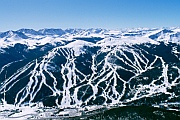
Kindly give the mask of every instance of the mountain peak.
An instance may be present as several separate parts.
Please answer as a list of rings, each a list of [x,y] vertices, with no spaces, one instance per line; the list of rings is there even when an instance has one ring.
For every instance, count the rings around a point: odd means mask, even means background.
[[[17,38],[28,39],[28,37],[24,34],[23,33],[18,31],[13,31],[11,30],[0,34],[0,38],[9,38],[13,37]]]
[[[47,28],[43,29],[40,29],[38,32],[44,35],[60,35],[60,36],[66,33],[65,32],[65,31],[61,29]]]
[[[18,32],[21,32],[25,34],[30,34],[34,35],[38,35],[42,34],[37,31],[33,29],[21,28],[23,29],[19,29]]]

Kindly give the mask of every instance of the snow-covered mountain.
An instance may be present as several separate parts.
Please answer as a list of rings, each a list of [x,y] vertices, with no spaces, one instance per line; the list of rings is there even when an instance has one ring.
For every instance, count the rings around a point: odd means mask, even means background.
[[[17,117],[16,115],[28,114],[36,118],[40,118],[42,117],[36,114],[37,109],[43,113],[40,108],[50,107],[54,108],[53,115],[56,116],[64,114],[68,114],[74,116],[88,112],[92,109],[97,109],[102,107],[117,106],[133,106],[142,105],[160,107],[170,110],[170,109],[178,111],[180,110],[180,39],[180,28],[156,28],[152,29],[144,28],[117,30],[112,30],[100,29],[42,29],[37,31],[32,29],[22,29],[15,31],[0,32],[0,95],[2,111],[9,109],[9,105],[13,110],[22,108],[24,109],[16,114],[11,109],[7,116],[0,112],[0,116],[5,117]],[[23,111],[27,106],[33,109],[33,113],[23,113]],[[72,112],[72,109],[76,109],[84,111],[82,112]],[[72,108],[70,113],[64,109],[66,108]],[[64,110],[56,112],[57,108],[63,108]]]
[[[20,32],[16,31],[13,31],[11,30],[0,34],[0,38],[7,38],[5,39],[9,38],[20,39],[28,39],[28,37],[24,34]]]
[[[172,28],[166,29],[168,28],[154,29],[149,29],[145,28],[118,30],[110,30],[102,29],[98,28],[100,29],[64,29],[66,30],[58,29],[41,29],[37,31],[32,29],[22,29],[15,31],[10,30],[10,31],[5,32],[1,32],[0,35],[1,43],[2,43],[2,41],[7,41],[9,42],[5,42],[6,46],[6,47],[10,47],[18,43],[26,45],[30,47],[34,46],[34,48],[39,45],[43,45],[39,43],[47,44],[46,43],[54,44],[54,42],[61,42],[62,39],[66,41],[72,40],[78,38],[83,40],[84,39],[99,38],[101,38],[96,40],[96,42],[97,42],[103,39],[114,39],[123,40],[127,38],[128,39],[136,39],[139,41],[137,42],[142,42],[139,38],[152,40],[154,41],[163,42],[179,43],[180,32],[180,28]],[[1,44],[0,47],[4,48],[2,44]],[[108,40],[106,41],[110,41],[112,40]],[[91,42],[93,42],[93,39],[92,40]],[[48,41],[50,40],[51,42]],[[29,42],[32,41],[34,42]]]

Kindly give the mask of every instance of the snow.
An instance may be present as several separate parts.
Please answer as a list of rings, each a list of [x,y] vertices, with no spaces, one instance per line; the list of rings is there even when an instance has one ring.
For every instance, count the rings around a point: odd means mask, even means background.
[[[162,31],[164,29],[160,28],[162,29],[158,29],[146,34],[146,35],[143,36],[148,37],[150,36],[158,33]]]
[[[111,38],[107,38],[103,40],[98,42],[97,44],[100,46],[106,46],[121,45],[128,45],[139,44],[148,43],[155,44],[159,44],[159,42],[158,42],[146,37],[128,37],[126,38],[114,38],[116,39]]]
[[[180,28],[174,28],[173,31],[176,32],[180,32]]]
[[[26,119],[32,115],[33,114],[38,114],[36,113],[37,107],[23,106],[21,107],[10,104],[3,103],[5,104],[1,105],[0,106],[0,111],[1,109],[0,115],[0,119],[11,120],[12,118],[12,120],[14,119],[19,120]],[[9,115],[7,114],[13,114],[9,117],[8,117]],[[7,111],[3,113],[2,111]],[[17,112],[12,112],[15,111]]]
[[[109,34],[118,35],[122,32],[121,31],[115,30],[110,30],[110,31],[105,34]]]
[[[90,47],[94,45],[93,43],[80,40],[76,40],[76,41],[70,43],[62,47],[65,48],[69,48],[73,49],[75,53],[74,52],[75,56],[80,56],[78,55],[83,54],[84,50],[83,49],[84,46],[89,46]]]
[[[62,40],[71,41],[73,38],[78,37],[88,37],[86,38],[93,37],[98,37],[105,38],[105,39],[98,42],[98,44],[106,45],[102,43],[105,42],[109,42],[106,44],[113,44],[111,45],[117,44],[121,44],[119,45],[126,44],[139,44],[147,42],[150,43],[154,44],[158,44],[157,42],[147,38],[151,35],[157,34],[163,30],[163,28],[158,29],[138,28],[136,29],[119,30],[115,30],[95,29],[74,29],[74,32],[72,28],[71,32],[63,34],[62,36],[54,35],[34,35],[29,33],[27,34],[25,33],[23,34],[29,37],[28,39],[24,39],[18,36],[18,33],[17,33],[13,31],[8,31],[8,35],[3,38],[0,38],[0,48],[12,47],[13,46],[18,43],[26,45],[30,48],[28,49],[34,49],[38,46],[47,44],[48,43],[54,44],[57,42],[61,42]],[[158,41],[162,41],[167,42],[165,43],[171,42],[179,44],[180,42],[179,38],[177,37],[170,38],[170,35],[175,34],[178,32],[180,32],[180,28],[168,28],[168,30],[172,30],[173,32],[160,35],[157,40]],[[136,37],[132,37],[124,36],[125,32],[127,35],[130,31],[132,35],[134,33],[132,32],[139,33],[144,33],[140,36]]]
[[[40,89],[42,84],[43,84],[50,88],[54,95],[62,93],[63,97],[61,103],[58,107],[62,107],[66,108],[70,106],[75,107],[82,104],[82,101],[77,98],[78,89],[74,90],[73,98],[70,94],[69,89],[73,86],[77,86],[76,81],[76,76],[75,72],[85,76],[82,72],[78,71],[75,65],[75,57],[86,52],[84,46],[92,47],[97,46],[103,47],[100,52],[107,52],[108,54],[104,60],[104,67],[101,72],[99,76],[101,76],[102,78],[99,83],[106,80],[114,80],[112,87],[112,91],[115,96],[119,96],[118,100],[110,96],[109,95],[109,99],[111,99],[113,104],[119,103],[120,99],[125,93],[126,85],[129,81],[125,81],[119,78],[123,84],[123,88],[122,93],[119,94],[116,90],[115,86],[117,86],[117,76],[116,71],[117,67],[114,67],[111,62],[110,55],[113,54],[118,59],[133,68],[135,76],[137,76],[147,70],[152,69],[154,63],[159,59],[161,60],[163,68],[161,77],[165,78],[164,79],[164,83],[161,85],[156,85],[153,83],[157,80],[153,80],[150,85],[145,85],[139,84],[137,91],[131,99],[127,100],[127,102],[139,99],[143,97],[148,97],[156,93],[162,93],[169,94],[166,89],[176,84],[176,79],[170,85],[168,82],[168,66],[161,57],[157,56],[151,64],[147,63],[150,61],[143,60],[139,54],[129,48],[121,47],[125,45],[130,45],[148,43],[159,45],[159,41],[165,42],[169,42],[180,43],[179,38],[175,37],[172,40],[170,37],[171,34],[174,34],[180,31],[179,27],[178,29],[173,28],[173,33],[162,34],[155,40],[150,39],[149,36],[157,33],[163,30],[163,29],[146,29],[137,28],[139,29],[122,31],[116,30],[103,30],[99,33],[96,33],[94,29],[88,30],[79,30],[73,33],[67,33],[61,36],[55,35],[42,36],[40,35],[32,35],[28,34],[29,39],[23,39],[19,37],[13,35],[13,32],[10,32],[9,38],[0,38],[0,53],[4,53],[3,48],[13,46],[18,43],[22,44],[27,45],[29,49],[34,49],[38,46],[44,45],[48,43],[54,45],[58,42],[66,45],[56,47],[52,50],[45,56],[43,58],[41,62],[36,61],[34,69],[31,73],[30,81],[27,85],[30,89],[32,86],[33,80],[32,78],[34,77],[35,86],[39,85],[37,79],[39,75],[43,76],[41,83],[38,90],[34,91],[30,94],[30,98],[33,100],[35,96]],[[0,119],[27,119],[33,115],[37,116],[37,110],[39,110],[39,106],[31,107],[31,105],[27,106],[18,106],[7,104],[4,101],[3,105],[0,105]],[[54,56],[58,54],[57,50],[62,51],[58,48],[69,48],[63,50],[62,54],[66,53],[66,63],[61,65],[62,69],[61,70],[62,77],[65,81],[63,87],[63,91],[61,92],[55,87],[57,82],[56,78],[54,77],[52,73],[48,71],[48,64]],[[121,58],[115,54],[118,49],[121,53],[121,48],[127,52],[131,52],[134,57],[135,61],[130,60],[122,51],[122,55],[131,63],[127,63],[123,58]],[[89,42],[81,40],[74,40],[75,37],[84,37],[89,38],[94,37],[98,37],[105,38],[95,43]],[[122,32],[126,33],[131,32],[140,32],[142,31],[145,30],[145,35],[139,36],[123,36]],[[52,77],[53,83],[53,89],[46,83],[46,79],[43,70]],[[89,82],[87,84],[92,87],[93,95],[94,99],[98,90],[98,86],[91,83],[92,77],[91,77]],[[96,67],[98,66],[95,62],[95,56],[92,56],[92,71],[93,71],[91,76],[96,76]],[[76,109],[66,110],[62,111],[57,115],[76,114],[77,111]],[[23,68],[18,74],[14,75],[14,79],[18,77],[33,65],[31,63]],[[21,98],[18,103],[17,99],[20,94],[24,89],[17,94],[15,99],[15,103],[16,103],[21,104],[25,98]],[[86,109],[91,110],[97,109],[98,106],[87,106]],[[150,89],[146,91],[146,95],[138,96],[138,94],[147,89],[148,87]],[[180,53],[175,46],[172,51],[175,54],[180,54]],[[12,113],[13,110],[18,110],[18,112],[11,115],[7,118],[7,115]],[[70,104],[72,97],[76,104],[74,106]],[[140,62],[144,63],[146,66],[146,68],[142,69]],[[39,114],[44,116],[52,114],[50,111],[45,114]],[[106,66],[109,72],[103,78],[102,76],[107,72]],[[102,94],[102,97],[105,97],[109,94]],[[144,77],[143,80],[148,80],[148,77]],[[117,46],[114,50],[112,46]],[[180,73],[179,68],[175,68]],[[64,74],[67,69],[68,73]],[[70,42],[67,44],[64,41]],[[1,69],[4,70],[5,66]],[[39,71],[36,71],[38,67]]]

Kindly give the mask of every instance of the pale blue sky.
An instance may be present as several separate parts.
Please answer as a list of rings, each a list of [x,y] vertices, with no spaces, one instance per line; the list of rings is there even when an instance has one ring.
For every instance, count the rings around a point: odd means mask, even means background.
[[[31,28],[35,29],[48,28],[60,28],[64,29],[69,28],[99,28],[116,29],[123,28],[146,27],[171,27],[180,26],[180,0],[0,0],[0,31],[12,30],[16,30],[22,28]]]

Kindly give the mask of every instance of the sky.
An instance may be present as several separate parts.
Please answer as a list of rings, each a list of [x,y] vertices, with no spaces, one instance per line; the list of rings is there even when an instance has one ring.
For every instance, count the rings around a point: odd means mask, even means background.
[[[44,28],[60,28],[64,29],[69,28],[99,28],[114,29],[131,28],[146,27],[150,28],[161,27],[180,27],[180,0],[0,0],[0,31],[15,30],[22,28],[31,28],[36,30]]]

